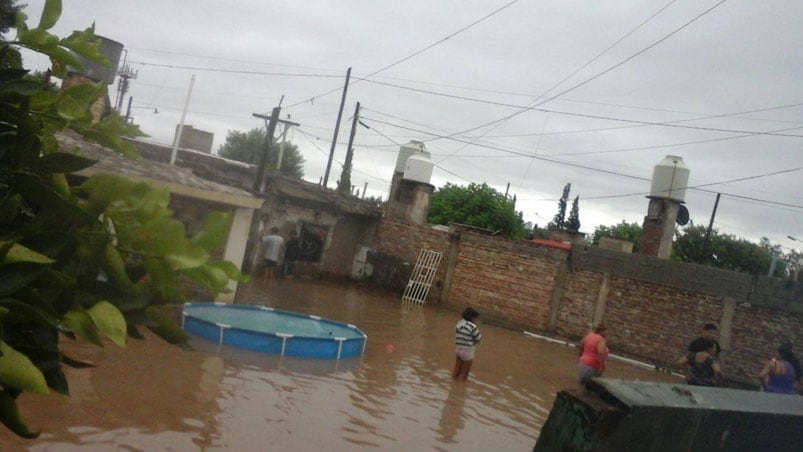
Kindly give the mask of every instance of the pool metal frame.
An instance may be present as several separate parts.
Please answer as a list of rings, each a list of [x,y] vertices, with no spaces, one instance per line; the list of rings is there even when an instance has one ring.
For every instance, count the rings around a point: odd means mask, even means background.
[[[212,303],[199,303],[185,303],[182,313],[182,329],[186,331],[218,343],[260,352],[309,358],[338,359],[364,355],[367,340],[367,335],[354,325],[325,319],[315,315],[309,315],[275,309],[270,307],[232,304],[216,302]],[[308,319],[322,323],[346,327],[353,330],[361,336],[356,338],[336,337],[327,338],[319,337],[301,336],[286,332],[265,332],[242,328],[223,323],[209,321],[193,316],[186,309],[194,306],[205,307],[216,307],[239,310],[249,310],[274,313],[285,316]],[[333,343],[337,343],[336,354],[334,350]]]

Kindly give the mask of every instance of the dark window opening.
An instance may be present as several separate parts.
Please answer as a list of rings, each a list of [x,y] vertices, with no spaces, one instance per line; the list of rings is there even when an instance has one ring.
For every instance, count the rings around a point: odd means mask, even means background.
[[[299,237],[299,253],[298,260],[306,262],[320,262],[325,241],[328,234],[328,227],[305,223],[301,225],[301,229]]]

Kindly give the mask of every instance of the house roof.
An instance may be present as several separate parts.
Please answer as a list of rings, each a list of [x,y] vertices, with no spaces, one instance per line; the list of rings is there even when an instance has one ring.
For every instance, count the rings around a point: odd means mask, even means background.
[[[267,193],[260,196],[271,195],[289,198],[298,202],[311,204],[320,209],[334,210],[350,214],[373,217],[381,217],[383,210],[374,204],[349,194],[343,194],[315,183],[287,176],[273,169],[266,169]],[[215,180],[247,190],[252,188],[257,171],[256,166],[197,151],[177,148],[176,164],[206,179]],[[143,157],[150,160],[168,162],[171,154],[171,146],[139,140],[131,140]]]
[[[133,180],[147,182],[155,187],[166,188],[173,194],[240,207],[259,209],[265,200],[254,196],[244,190],[204,179],[195,175],[191,170],[151,160],[127,158],[97,143],[84,138],[74,132],[67,131],[56,134],[61,151],[74,153],[76,149],[79,154],[98,161],[95,165],[75,173],[87,177],[97,174],[112,174],[125,176]]]

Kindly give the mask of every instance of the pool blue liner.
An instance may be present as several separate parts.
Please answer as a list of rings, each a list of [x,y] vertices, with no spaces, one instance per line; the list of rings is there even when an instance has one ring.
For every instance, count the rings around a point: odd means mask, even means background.
[[[364,353],[367,336],[354,325],[337,322],[316,316],[278,310],[269,307],[218,303],[186,303],[183,310],[182,327],[185,331],[218,343],[259,352],[298,357],[326,359],[338,359],[359,356]]]

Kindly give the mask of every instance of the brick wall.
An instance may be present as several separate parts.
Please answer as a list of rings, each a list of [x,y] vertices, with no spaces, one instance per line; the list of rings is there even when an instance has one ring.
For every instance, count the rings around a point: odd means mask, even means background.
[[[724,368],[727,375],[743,381],[757,383],[756,375],[783,339],[793,340],[799,353],[803,351],[803,288],[800,284],[626,253],[576,246],[569,252],[547,246],[482,235],[463,230],[450,234],[427,227],[382,220],[372,248],[406,265],[413,265],[422,246],[443,252],[445,256],[436,280],[443,282],[448,291],[430,296],[428,302],[441,302],[457,310],[471,305],[482,313],[482,319],[506,326],[544,332],[573,341],[583,335],[598,316],[609,326],[609,342],[614,353],[639,358],[660,366],[672,367],[706,322],[720,324]],[[568,271],[561,273],[561,266],[566,266]]]
[[[408,275],[417,261],[421,249],[429,249],[442,253],[443,257],[428,295],[427,300],[438,300],[441,296],[442,286],[446,276],[448,253],[450,245],[448,232],[435,229],[431,227],[412,224],[383,219],[378,226],[372,244],[373,251],[398,259],[401,265],[408,264],[394,272]],[[389,269],[381,269],[382,273],[389,273]],[[380,258],[375,258],[374,263],[379,263]],[[403,290],[405,286],[401,285],[397,290]]]
[[[490,240],[485,236],[462,232],[447,304],[459,309],[470,305],[481,312],[484,319],[501,320],[508,324],[539,330],[546,330],[550,309],[550,301],[555,283],[555,276],[567,252],[521,242],[502,239]]]

